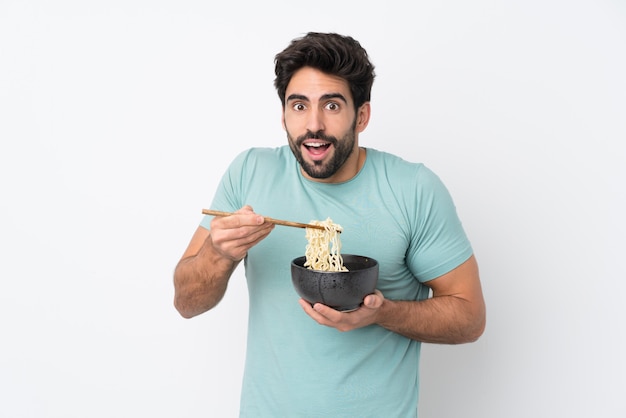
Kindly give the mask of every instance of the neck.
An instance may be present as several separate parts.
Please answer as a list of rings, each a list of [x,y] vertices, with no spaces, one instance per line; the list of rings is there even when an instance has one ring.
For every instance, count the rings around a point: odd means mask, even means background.
[[[345,162],[339,171],[330,177],[325,179],[312,178],[301,169],[303,175],[311,180],[323,183],[341,183],[349,180],[356,176],[363,166],[366,159],[366,149],[356,146],[355,150]]]

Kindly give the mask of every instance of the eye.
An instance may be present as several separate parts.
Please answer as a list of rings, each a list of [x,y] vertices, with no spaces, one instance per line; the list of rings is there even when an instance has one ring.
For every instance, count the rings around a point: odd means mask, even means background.
[[[297,112],[303,111],[307,108],[306,107],[302,102],[297,102],[292,105],[292,109]]]
[[[340,110],[340,106],[339,103],[335,102],[328,102],[325,106],[326,109],[332,111],[336,111]]]

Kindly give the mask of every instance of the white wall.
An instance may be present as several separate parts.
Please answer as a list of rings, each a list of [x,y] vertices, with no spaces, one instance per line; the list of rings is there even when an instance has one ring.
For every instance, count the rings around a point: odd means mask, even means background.
[[[425,162],[443,178],[453,194],[479,260],[488,308],[488,327],[481,341],[467,346],[425,346],[422,363],[421,417],[625,417],[625,281],[624,250],[626,103],[626,4],[618,0],[437,1],[403,2],[399,1],[233,2],[118,0],[104,2],[0,0],[0,338],[0,417],[236,417],[245,341],[247,293],[241,271],[236,272],[226,297],[216,310],[192,320],[181,319],[172,307],[172,271],[213,194],[220,175],[233,155],[251,145],[282,145],[286,140],[280,125],[280,105],[272,86],[274,55],[293,38],[311,30],[350,33],[363,43],[377,66],[378,77],[373,90],[373,120],[361,140],[363,145],[395,152],[409,160]]]

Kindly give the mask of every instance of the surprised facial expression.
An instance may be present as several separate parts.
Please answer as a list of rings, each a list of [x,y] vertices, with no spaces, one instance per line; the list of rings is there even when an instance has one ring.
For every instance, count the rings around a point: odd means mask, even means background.
[[[332,182],[344,181],[357,173],[347,173],[347,162],[352,158],[358,158],[358,146],[357,137],[358,129],[357,118],[348,84],[345,80],[305,66],[294,74],[286,90],[286,99],[283,117],[283,124],[286,131],[290,147],[306,176],[319,181]]]

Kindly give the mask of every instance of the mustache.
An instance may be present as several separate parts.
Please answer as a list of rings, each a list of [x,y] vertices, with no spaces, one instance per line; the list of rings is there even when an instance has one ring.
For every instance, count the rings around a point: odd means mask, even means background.
[[[307,133],[298,137],[296,143],[297,141],[297,143],[299,147],[306,139],[317,139],[326,141],[331,143],[336,146],[337,141],[336,137],[327,135],[325,134],[321,131],[314,132],[308,131]]]

